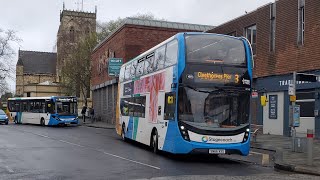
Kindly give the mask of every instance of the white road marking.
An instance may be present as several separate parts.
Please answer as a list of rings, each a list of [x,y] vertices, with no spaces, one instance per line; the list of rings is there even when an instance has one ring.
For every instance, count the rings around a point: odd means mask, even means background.
[[[45,135],[34,133],[36,135],[46,138],[50,139],[50,137]]]
[[[107,155],[115,157],[121,159],[132,162],[138,164],[152,168],[159,170],[160,170],[160,167],[158,167],[147,164],[133,160],[129,159],[116,155],[109,153],[99,150],[101,152]]]
[[[118,158],[124,160],[138,164],[149,167],[155,169],[160,170],[160,167],[158,167],[147,164],[137,161],[125,158],[126,157],[122,157],[114,154],[108,153],[102,150],[91,148],[92,149],[93,149],[104,154]],[[89,148],[91,147],[86,147],[79,144],[74,143],[63,140],[58,140],[58,141],[72,145],[85,148]],[[54,139],[50,137],[45,135],[29,132],[27,133],[29,133],[37,135],[45,138],[52,139]],[[25,132],[27,132],[26,130]],[[57,140],[56,138],[55,140]]]
[[[72,143],[67,141],[61,140],[58,141],[66,143],[72,145],[74,145],[80,147],[85,147],[79,144]]]
[[[250,155],[251,154],[263,155],[265,153],[253,152],[255,151],[250,151]]]
[[[6,170],[11,173],[15,173],[14,172],[10,167],[6,166],[5,165]]]

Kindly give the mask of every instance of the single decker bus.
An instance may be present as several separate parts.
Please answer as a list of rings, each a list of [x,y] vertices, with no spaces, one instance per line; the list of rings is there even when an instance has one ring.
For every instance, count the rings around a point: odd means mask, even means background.
[[[54,96],[49,97],[17,97],[8,99],[8,107],[11,116],[16,124],[23,124],[21,123],[30,124],[39,124],[43,126],[47,125],[51,126],[60,125],[71,125],[69,124],[78,125],[79,121],[77,113],[78,108],[77,107],[77,98],[68,96],[64,97]]]

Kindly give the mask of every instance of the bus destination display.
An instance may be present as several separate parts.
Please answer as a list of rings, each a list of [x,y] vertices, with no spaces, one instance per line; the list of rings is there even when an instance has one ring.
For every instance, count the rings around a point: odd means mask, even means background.
[[[194,82],[201,83],[230,83],[239,84],[240,82],[240,75],[238,74],[221,73],[207,72],[194,72]]]

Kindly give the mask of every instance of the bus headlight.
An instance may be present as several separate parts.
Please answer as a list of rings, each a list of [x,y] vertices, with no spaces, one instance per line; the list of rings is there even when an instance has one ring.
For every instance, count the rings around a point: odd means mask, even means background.
[[[180,131],[182,136],[186,141],[190,141],[190,140],[187,129],[186,130],[185,126],[181,125],[180,127]]]
[[[246,131],[244,135],[243,141],[241,142],[245,142],[249,139],[249,135],[250,131],[249,129],[246,129]],[[248,130],[249,130],[249,131],[248,132]]]

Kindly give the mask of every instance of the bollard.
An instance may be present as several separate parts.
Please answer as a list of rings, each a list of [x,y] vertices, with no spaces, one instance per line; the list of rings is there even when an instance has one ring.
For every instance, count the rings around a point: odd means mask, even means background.
[[[313,131],[312,129],[307,129],[307,164],[311,166],[312,164],[313,166],[313,140],[314,136]]]

